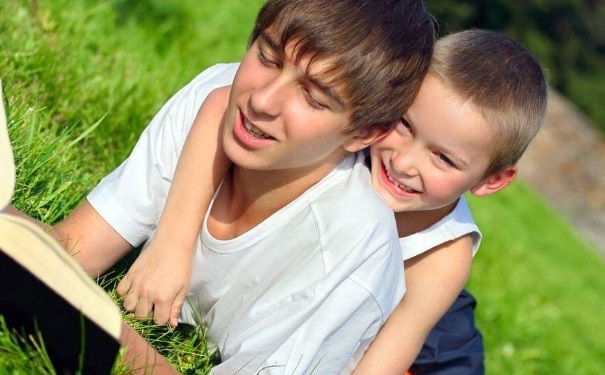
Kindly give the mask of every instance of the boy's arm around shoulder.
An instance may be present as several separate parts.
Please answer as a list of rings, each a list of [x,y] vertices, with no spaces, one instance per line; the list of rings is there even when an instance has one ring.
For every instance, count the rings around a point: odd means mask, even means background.
[[[415,257],[405,261],[405,276],[407,292],[361,360],[354,373],[358,375],[366,374],[377,375],[386,374],[400,375],[407,371],[414,361],[431,330],[452,304],[468,280],[472,258],[472,235],[466,235],[443,244]]]
[[[178,325],[178,317],[186,296],[191,276],[191,264],[196,241],[205,215],[213,195],[229,167],[230,163],[220,145],[220,129],[229,94],[229,87],[223,87],[213,91],[202,104],[183,146],[164,209],[161,215],[156,233],[150,245],[136,260],[118,286],[118,294],[125,297],[123,306],[129,311],[133,311],[138,318],[146,318],[152,314],[156,324],[164,324],[168,322],[173,326]]]

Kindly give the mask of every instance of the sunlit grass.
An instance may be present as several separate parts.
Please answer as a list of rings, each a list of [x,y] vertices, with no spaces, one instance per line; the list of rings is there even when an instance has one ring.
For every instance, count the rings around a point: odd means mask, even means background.
[[[605,367],[605,327],[602,316],[605,305],[605,264],[600,256],[573,233],[568,224],[539,197],[524,185],[518,183],[491,197],[471,199],[473,211],[483,230],[485,238],[476,259],[469,288],[477,296],[479,303],[477,312],[478,324],[483,332],[486,346],[487,364],[490,374],[599,374]]]

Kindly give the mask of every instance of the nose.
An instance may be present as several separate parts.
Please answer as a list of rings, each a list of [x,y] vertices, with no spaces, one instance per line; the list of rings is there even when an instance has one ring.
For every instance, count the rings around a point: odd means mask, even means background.
[[[419,168],[420,158],[419,154],[414,147],[410,147],[410,148],[391,154],[391,162],[393,171],[400,177],[416,177],[419,173]]]
[[[275,117],[279,115],[283,98],[285,83],[280,77],[280,75],[277,75],[268,77],[255,89],[251,92],[249,102],[250,107],[257,115],[269,115],[267,116]]]

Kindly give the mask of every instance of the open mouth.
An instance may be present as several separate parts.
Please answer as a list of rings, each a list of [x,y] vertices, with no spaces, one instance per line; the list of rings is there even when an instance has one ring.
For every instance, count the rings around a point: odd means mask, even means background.
[[[272,138],[272,137],[265,133],[261,131],[257,128],[250,124],[248,120],[242,116],[244,127],[248,133],[252,135],[257,138],[264,139]]]
[[[420,194],[421,192],[410,187],[406,185],[400,183],[393,178],[390,174],[384,163],[382,163],[382,170],[383,174],[386,178],[391,184],[395,191],[400,192],[404,192],[408,194]]]

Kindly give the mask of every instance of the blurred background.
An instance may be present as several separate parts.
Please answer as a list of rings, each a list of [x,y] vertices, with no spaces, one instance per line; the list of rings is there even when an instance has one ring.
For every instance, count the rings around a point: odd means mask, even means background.
[[[537,55],[548,71],[552,88],[547,122],[521,162],[521,179],[495,196],[469,200],[474,214],[485,235],[476,258],[468,288],[478,298],[477,323],[485,337],[487,374],[601,374],[605,372],[605,246],[605,200],[603,132],[605,128],[605,63],[605,1],[553,0],[485,0],[465,1],[427,0],[427,5],[439,24],[439,35],[471,27],[495,29],[514,37]],[[96,183],[126,157],[140,133],[162,104],[176,91],[204,69],[217,62],[238,61],[245,53],[246,41],[262,0],[107,0],[0,0],[0,73],[8,103],[9,127],[18,170],[15,206],[48,223],[56,222],[73,209]]]

